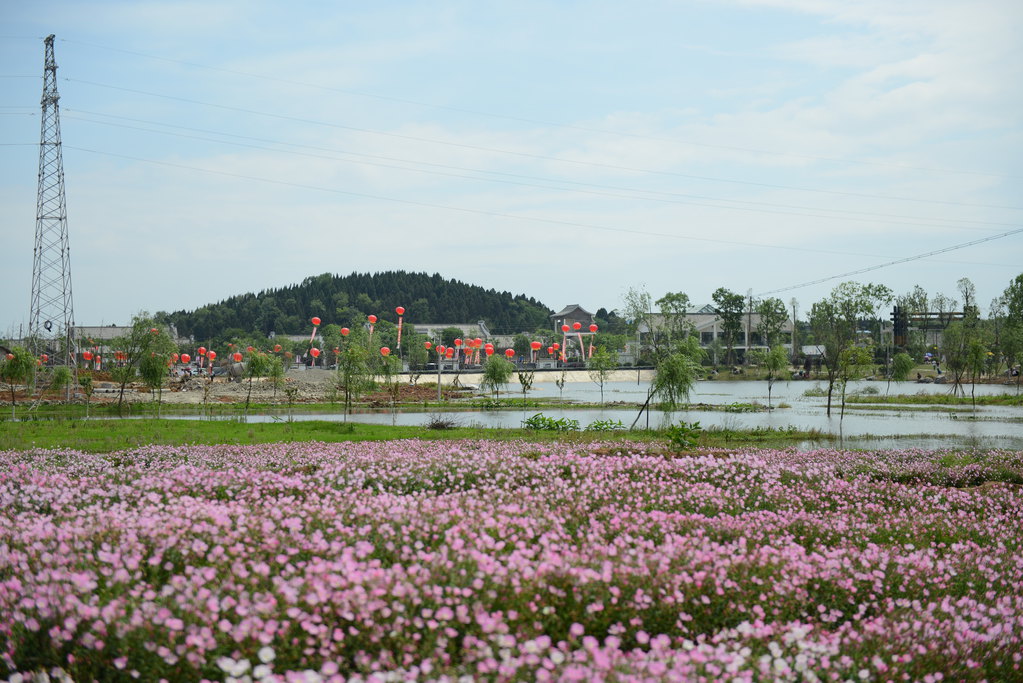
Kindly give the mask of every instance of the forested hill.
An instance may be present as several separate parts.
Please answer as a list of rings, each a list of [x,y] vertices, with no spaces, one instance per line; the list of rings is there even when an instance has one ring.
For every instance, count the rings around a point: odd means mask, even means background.
[[[321,317],[323,324],[333,323],[348,326],[363,322],[368,314],[375,314],[382,320],[397,321],[396,306],[405,307],[404,320],[409,323],[455,323],[485,321],[493,333],[507,333],[535,330],[549,325],[549,315],[554,312],[534,299],[443,278],[438,274],[414,273],[396,271],[370,274],[356,273],[344,276],[324,274],[308,278],[300,284],[278,289],[240,295],[190,311],[177,311],[166,316],[182,336],[192,335],[197,339],[210,339],[230,329],[263,333],[298,334],[308,332],[311,316]]]

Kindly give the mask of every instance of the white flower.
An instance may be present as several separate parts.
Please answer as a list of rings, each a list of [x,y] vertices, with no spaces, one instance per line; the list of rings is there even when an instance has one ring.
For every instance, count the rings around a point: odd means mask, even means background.
[[[257,655],[260,661],[265,664],[274,661],[275,657],[276,657],[275,652],[270,646],[265,646],[258,651]]]
[[[255,679],[260,680],[267,677],[271,676],[272,672],[271,668],[264,664],[258,664],[253,670],[253,675]]]

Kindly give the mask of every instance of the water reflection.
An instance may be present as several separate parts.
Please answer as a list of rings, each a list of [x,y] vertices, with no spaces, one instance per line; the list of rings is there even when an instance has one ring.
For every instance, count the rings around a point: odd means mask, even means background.
[[[833,399],[831,417],[826,415],[826,398],[817,395],[827,390],[826,381],[776,381],[771,392],[772,412],[733,412],[699,409],[699,404],[723,406],[756,402],[768,404],[768,387],[765,381],[699,381],[690,397],[695,409],[668,413],[654,411],[639,413],[638,407],[646,400],[650,385],[649,372],[624,371],[603,386],[605,408],[575,408],[572,402],[598,404],[601,399],[600,387],[591,381],[585,372],[569,373],[561,390],[554,382],[555,373],[538,373],[528,397],[564,401],[542,409],[458,410],[458,401],[449,402],[453,412],[443,415],[459,425],[493,428],[519,427],[528,416],[541,412],[550,417],[577,420],[582,428],[598,420],[620,421],[625,427],[660,428],[679,421],[698,422],[705,428],[745,430],[759,428],[814,430],[840,437],[842,446],[859,448],[962,447],[1023,449],[1023,411],[1016,407],[995,406],[932,406],[925,410],[907,410],[898,406],[848,405],[842,418],[837,394]],[[949,385],[902,382],[859,381],[849,383],[847,394],[940,394],[952,391]],[[350,422],[420,426],[431,420],[428,412],[359,412],[346,417]],[[984,384],[975,386],[976,396],[1015,393],[1016,386]],[[293,416],[294,420],[345,420],[344,414],[319,413]],[[278,415],[249,415],[249,422],[275,421],[288,418]],[[464,374],[459,378],[463,386],[473,386],[474,375]],[[501,396],[516,396],[514,379]],[[806,448],[822,444],[803,444]]]

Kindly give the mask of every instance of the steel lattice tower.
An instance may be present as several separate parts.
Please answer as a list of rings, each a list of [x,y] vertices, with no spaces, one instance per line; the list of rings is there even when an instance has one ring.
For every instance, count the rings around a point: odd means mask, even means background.
[[[48,360],[44,367],[68,367],[72,373],[71,391],[77,386],[72,289],[63,168],[54,46],[54,34],[45,38],[44,82],[41,103],[41,133],[39,155],[37,205],[28,346],[38,357],[46,353]]]

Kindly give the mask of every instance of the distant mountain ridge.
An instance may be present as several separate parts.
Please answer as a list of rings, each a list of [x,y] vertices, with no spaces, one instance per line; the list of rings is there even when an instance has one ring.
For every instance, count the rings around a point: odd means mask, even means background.
[[[177,311],[167,315],[167,321],[175,325],[180,335],[203,339],[212,338],[230,329],[267,334],[300,334],[308,331],[310,317],[320,317],[324,325],[333,323],[348,326],[363,322],[370,313],[384,320],[397,321],[396,306],[405,307],[404,320],[409,323],[460,323],[484,320],[493,333],[509,333],[535,330],[549,325],[549,316],[553,311],[533,298],[485,288],[422,272],[388,271],[378,273],[354,273],[344,276],[327,273],[307,278],[297,285],[234,296],[220,302],[203,306],[192,311]]]

